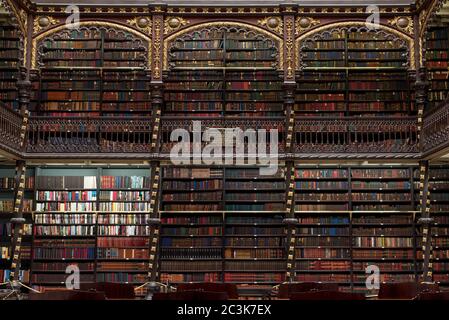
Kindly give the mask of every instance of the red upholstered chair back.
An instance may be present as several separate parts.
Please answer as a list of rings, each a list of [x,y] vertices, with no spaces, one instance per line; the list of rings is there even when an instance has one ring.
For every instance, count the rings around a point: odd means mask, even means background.
[[[157,301],[168,300],[174,300],[195,301],[205,301],[228,300],[228,294],[225,292],[221,292],[199,291],[180,291],[182,292],[164,293],[155,293],[152,299]]]
[[[436,293],[440,291],[439,286],[437,283],[421,283],[418,285],[418,289],[419,293]]]
[[[316,301],[344,301],[361,300],[365,300],[365,296],[360,293],[350,293],[334,291],[310,291],[306,292],[301,292],[291,293],[290,300]]]
[[[38,293],[30,292],[28,298],[30,300],[105,300],[105,295],[101,292],[95,292],[75,290],[57,290],[53,291],[47,291],[43,293]]]
[[[378,298],[386,300],[399,299],[414,299],[418,294],[418,284],[414,282],[408,282],[406,283],[391,283],[381,284],[380,287]]]
[[[238,299],[239,297],[236,284],[209,283],[197,283],[195,284],[179,284],[177,288],[177,292],[192,291],[197,291],[220,292],[226,292],[229,299]]]
[[[133,285],[128,284],[116,283],[100,282],[98,283],[84,283],[80,285],[80,289],[85,291],[92,290],[98,292],[104,292],[107,299],[135,299],[135,293]]]
[[[278,297],[282,299],[288,299],[292,293],[300,293],[314,291],[339,291],[338,284],[334,283],[328,283],[328,284],[309,282],[302,283],[289,283],[281,284],[279,288],[279,292]]]
[[[442,292],[432,293],[427,292],[423,293],[420,293],[417,298],[417,300],[445,300],[445,301],[449,300],[449,292]]]

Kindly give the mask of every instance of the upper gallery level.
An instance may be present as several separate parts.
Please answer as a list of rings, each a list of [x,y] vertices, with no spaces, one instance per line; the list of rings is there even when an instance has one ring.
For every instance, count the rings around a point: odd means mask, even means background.
[[[173,1],[144,5],[138,1],[122,2],[105,7],[98,1],[83,4],[66,13],[67,6],[62,2],[55,3],[3,0],[0,15],[0,40],[3,51],[0,58],[1,98],[0,123],[1,150],[10,157],[31,159],[106,158],[167,159],[173,144],[173,130],[184,129],[193,140],[196,121],[200,122],[200,140],[205,139],[205,129],[213,129],[222,133],[231,127],[246,130],[267,129],[266,142],[271,143],[269,131],[276,129],[278,149],[281,159],[314,159],[327,158],[358,159],[421,159],[444,153],[447,146],[448,107],[446,103],[448,89],[449,31],[445,1],[391,2],[368,7],[363,1],[337,6],[290,2],[286,3],[265,2],[257,6],[236,4],[232,6],[215,2],[213,6],[187,5]],[[80,14],[75,27],[73,18]]]

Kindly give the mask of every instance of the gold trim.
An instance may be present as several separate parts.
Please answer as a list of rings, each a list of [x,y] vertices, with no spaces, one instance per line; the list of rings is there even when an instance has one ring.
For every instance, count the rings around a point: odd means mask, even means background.
[[[321,21],[317,19],[315,19],[311,17],[297,17],[296,22],[296,34],[297,36],[306,31],[311,29],[320,24],[321,24]],[[305,27],[302,27],[300,24],[300,20],[305,18],[309,20],[309,26]]]
[[[158,79],[158,81],[161,77],[161,57],[162,43],[161,39],[162,31],[163,19],[162,17],[158,17],[153,20],[154,26],[154,33],[155,31],[153,42],[154,55],[153,64],[153,75],[154,79]]]
[[[128,19],[127,22],[130,25],[141,31],[143,33],[149,36],[151,35],[152,31],[152,20],[148,17],[138,16],[140,17],[135,17],[132,19]],[[138,24],[138,19],[140,19],[143,18],[147,20],[148,21],[148,25],[145,27],[140,27]]]
[[[38,16],[34,18],[33,27],[33,34],[36,34],[44,30],[51,28],[51,27],[60,23],[60,20],[58,20],[50,16]],[[49,23],[47,27],[43,27],[39,24],[39,20],[42,18],[47,18],[49,21]]]
[[[369,26],[386,31],[395,35],[403,39],[408,42],[410,55],[409,57],[410,61],[410,69],[416,69],[415,52],[415,45],[414,38],[407,34],[399,31],[391,27],[384,25],[380,25],[359,21],[351,21],[349,22],[337,22],[321,26],[317,28],[309,30],[309,31],[303,34],[296,39],[296,51],[299,52],[300,45],[301,41],[311,35],[328,29],[335,28],[347,27],[358,26]],[[300,68],[300,63],[298,57],[296,60],[296,69],[299,70]]]
[[[283,31],[283,20],[279,17],[270,16],[263,19],[258,20],[258,24],[265,27],[271,31],[279,34],[282,35]],[[277,26],[275,27],[270,27],[269,23],[267,22],[272,19],[276,19],[277,23]]]
[[[23,35],[25,38],[27,33],[25,24],[26,26],[27,19],[23,20],[22,19],[23,17],[14,4],[11,0],[5,0],[7,5],[9,6],[10,11],[15,17],[16,18],[20,29],[23,34]],[[9,9],[7,8],[6,8],[7,10]]]
[[[427,29],[427,25],[430,18],[438,6],[443,5],[446,1],[444,0],[436,0],[438,1],[433,1],[429,8],[426,10],[422,10],[419,19],[421,23],[420,27],[420,31],[419,33],[420,37],[423,37],[426,29]]]
[[[186,20],[181,17],[168,17],[165,19],[164,28],[164,35],[165,35],[169,34],[178,30],[184,26],[191,23],[189,22],[191,21]],[[172,27],[170,26],[170,22],[172,19],[176,19],[179,21],[179,25],[176,27]]]
[[[286,32],[285,39],[286,58],[287,70],[286,78],[289,80],[294,80],[295,72],[295,63],[294,59],[295,55],[294,49],[295,45],[295,37],[294,33],[295,21],[293,17],[287,17],[285,23],[285,30]]]
[[[429,21],[433,14],[434,14],[439,10],[440,10],[442,6],[449,2],[446,0],[435,0],[437,1],[433,1],[429,8],[425,9],[422,10],[419,15],[419,34],[420,44],[419,57],[420,65],[423,66],[424,58],[424,52],[425,50],[424,45],[425,35]]]
[[[388,20],[388,23],[397,28],[408,34],[413,35],[414,27],[414,20],[407,16],[399,16],[392,19]],[[408,25],[405,27],[403,27],[399,26],[398,21],[400,19],[407,19],[408,21]]]
[[[168,70],[168,53],[169,45],[173,40],[182,35],[199,29],[210,27],[226,27],[226,26],[247,28],[247,29],[261,33],[271,38],[279,44],[279,64],[278,68],[283,71],[284,62],[283,51],[284,47],[284,43],[283,39],[274,33],[268,31],[264,29],[247,23],[241,22],[235,22],[231,21],[227,22],[223,21],[221,22],[216,22],[202,23],[195,25],[189,27],[181,30],[171,35],[164,40],[164,47],[165,49],[163,53],[163,66],[164,70]]]
[[[149,53],[148,54],[149,58],[148,65],[151,61],[151,38],[144,34],[136,30],[120,24],[102,21],[79,21],[80,26],[100,26],[116,28],[132,33],[137,36],[142,38],[148,42],[148,49]],[[36,51],[37,49],[37,44],[41,39],[46,37],[51,34],[66,29],[66,25],[64,24],[48,30],[40,34],[33,38],[32,45],[32,56],[31,60],[32,64],[32,69],[37,69],[37,55]]]

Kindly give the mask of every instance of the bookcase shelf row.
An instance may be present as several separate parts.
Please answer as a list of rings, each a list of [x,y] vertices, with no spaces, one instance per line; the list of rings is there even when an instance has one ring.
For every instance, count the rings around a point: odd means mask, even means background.
[[[296,197],[306,195],[305,202],[296,203],[295,281],[337,282],[349,290],[364,290],[363,275],[367,265],[374,264],[380,266],[383,282],[415,280],[420,274],[422,259],[417,191],[418,168],[405,166],[311,166],[297,165],[294,172]],[[284,280],[286,264],[286,244],[284,199],[276,210],[262,210],[261,203],[252,203],[254,196],[261,197],[272,207],[278,203],[270,194],[278,194],[285,199],[286,189],[285,173],[282,166],[273,180],[260,176],[258,167],[186,166],[182,167],[162,166],[159,196],[162,221],[159,256],[162,282],[174,283],[203,281],[258,284],[276,284]],[[91,167],[66,169],[57,167],[38,167],[30,172],[33,177],[27,178],[28,196],[33,198],[33,217],[27,230],[31,263],[26,258],[23,267],[31,270],[30,281],[35,287],[62,286],[65,280],[65,268],[71,264],[79,265],[83,276],[82,281],[114,281],[131,283],[137,285],[146,281],[149,246],[148,211],[123,211],[113,206],[100,211],[101,198],[112,203],[121,198],[132,199],[136,203],[148,203],[150,168],[113,168]],[[435,265],[435,276],[444,288],[447,269],[446,253],[449,248],[449,208],[441,207],[446,202],[438,196],[444,193],[449,175],[446,167],[433,167],[431,173],[431,189],[440,189],[433,195],[431,208],[436,220],[433,225]],[[49,198],[57,204],[93,202],[93,211],[81,206],[84,211],[58,211],[59,207],[37,210]],[[218,210],[211,210],[211,205],[201,202],[177,203],[172,196],[190,199],[198,194],[205,194]],[[1,173],[4,178],[0,180],[4,189],[11,188],[13,169]],[[353,199],[353,193],[367,194],[368,211]],[[338,197],[345,195],[344,201],[319,203],[319,198]],[[235,182],[240,184],[239,194],[247,204],[234,199]],[[393,197],[390,203],[368,202],[378,197]],[[8,257],[9,243],[2,247],[2,255]],[[13,192],[6,189],[4,198],[12,196]],[[409,196],[406,204],[400,203],[405,195]]]
[[[303,116],[342,117],[353,116],[406,115],[415,114],[411,84],[407,71],[408,57],[407,45],[399,40],[393,42],[390,36],[379,32],[356,28],[352,29],[341,28],[315,35],[302,41],[300,49],[301,64],[303,68],[297,85],[295,111]]]
[[[150,79],[147,69],[148,62],[147,57],[148,43],[140,39],[135,38],[132,34],[113,30],[91,27],[73,31],[64,31],[43,40],[38,49],[41,64],[40,75],[34,83],[34,96],[31,105],[32,112],[40,115],[61,117],[122,116],[151,116],[151,99],[149,87]]]
[[[440,27],[433,27],[427,32],[426,45],[426,67],[428,72],[427,76],[430,82],[429,94],[428,98],[429,102],[428,110],[433,110],[446,100],[449,87],[449,42],[448,44],[449,36],[449,27],[445,26]]]
[[[21,65],[20,57],[22,53],[21,46],[22,41],[19,35],[18,30],[14,27],[10,18],[5,17],[4,13],[1,13],[0,30],[0,45],[2,49],[0,53],[0,101],[7,105],[9,107],[16,110],[19,108],[18,91],[17,83],[19,76],[19,68]]]

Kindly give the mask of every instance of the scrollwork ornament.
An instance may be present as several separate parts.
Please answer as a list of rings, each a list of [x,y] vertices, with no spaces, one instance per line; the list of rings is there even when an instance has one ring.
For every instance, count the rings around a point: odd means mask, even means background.
[[[294,18],[287,18],[286,21],[286,27],[285,25],[286,33],[286,39],[285,43],[286,53],[287,78],[287,79],[292,80],[294,79],[294,27],[295,27],[294,23]]]
[[[393,19],[388,20],[388,23],[393,26],[408,34],[412,35],[414,30],[414,24],[413,20],[409,17],[399,16],[401,17],[396,17]]]
[[[160,79],[161,77],[161,59],[162,43],[161,39],[162,27],[162,19],[156,19],[154,22],[154,31],[153,48],[154,52],[153,59],[153,75],[155,79]]]
[[[164,35],[169,34],[178,30],[182,27],[187,25],[191,22],[180,17],[169,17],[167,18],[166,18],[164,26]]]
[[[264,27],[265,27],[271,31],[280,34],[282,34],[283,30],[283,22],[281,18],[279,17],[266,17],[266,18],[258,20],[258,24]]]
[[[36,34],[42,31],[50,28],[55,25],[56,25],[61,22],[60,21],[52,17],[48,16],[39,16],[34,19],[33,33]]]
[[[152,30],[152,26],[150,18],[146,17],[135,17],[135,18],[127,20],[127,23],[132,26],[139,30],[150,37]]]
[[[309,17],[298,17],[296,20],[296,35],[298,35],[322,23],[320,21],[313,18]]]

